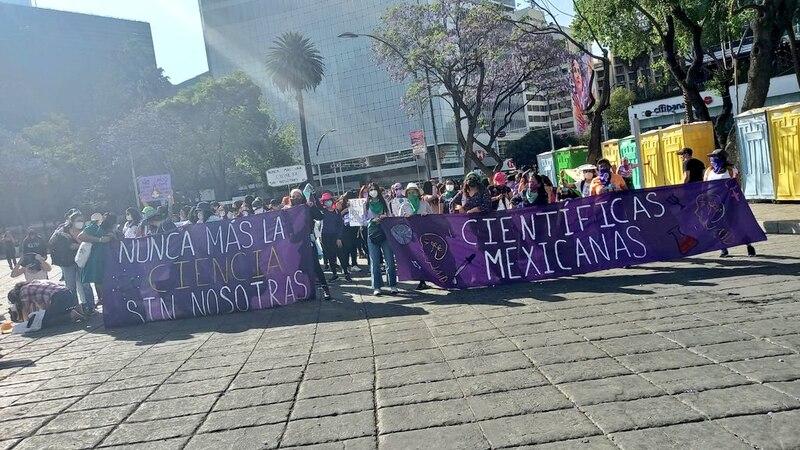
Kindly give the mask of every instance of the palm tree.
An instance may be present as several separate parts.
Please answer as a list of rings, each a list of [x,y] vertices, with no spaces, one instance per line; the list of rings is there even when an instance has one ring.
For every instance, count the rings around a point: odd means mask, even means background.
[[[284,92],[294,92],[298,105],[304,162],[308,181],[313,180],[311,167],[310,152],[307,135],[303,92],[314,89],[321,83],[325,69],[323,58],[320,53],[311,41],[300,33],[294,32],[287,32],[275,40],[267,55],[266,68],[270,75],[273,82]]]

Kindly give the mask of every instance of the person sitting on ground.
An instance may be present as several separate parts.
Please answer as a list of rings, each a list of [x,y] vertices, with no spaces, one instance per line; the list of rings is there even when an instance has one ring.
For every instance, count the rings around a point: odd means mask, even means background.
[[[13,279],[14,278],[24,275],[26,281],[41,280],[48,280],[48,275],[46,274],[52,270],[51,266],[39,253],[26,253],[20,258],[18,263],[13,269],[10,275]]]
[[[7,297],[11,306],[12,320],[18,323],[27,322],[36,311],[46,311],[41,326],[44,328],[67,319],[78,320],[86,320],[86,314],[78,303],[74,293],[63,285],[43,280],[33,280],[18,283],[8,292]]]
[[[597,165],[599,175],[591,181],[590,194],[593,196],[611,192],[617,192],[627,190],[627,185],[620,175],[612,172],[610,161],[604,158],[599,160]]]

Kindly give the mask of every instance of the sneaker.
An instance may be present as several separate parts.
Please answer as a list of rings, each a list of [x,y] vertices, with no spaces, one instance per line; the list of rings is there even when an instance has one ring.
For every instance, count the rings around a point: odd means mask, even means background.
[[[380,289],[376,289],[373,291],[373,295],[376,296],[381,296],[381,291]]]
[[[390,287],[389,292],[392,294],[397,294],[399,292],[397,287]]]
[[[720,253],[720,257],[723,258],[728,257],[730,256],[728,250],[726,249],[722,249]]]
[[[419,291],[429,289],[429,287],[424,281],[420,281],[416,289],[417,290]]]
[[[350,269],[351,272],[358,273],[362,271],[362,269],[355,265],[353,265]]]
[[[351,282],[352,280],[352,278],[350,274],[345,274],[345,279],[347,282]]]
[[[340,277],[338,275],[334,275],[330,278],[329,278],[328,282],[334,282],[338,280],[339,280]]]
[[[330,289],[326,287],[323,287],[323,299],[326,301],[330,301],[332,300],[332,296],[330,292]]]
[[[751,245],[748,244],[746,247],[748,256],[752,257],[756,256],[756,252],[755,248]]]

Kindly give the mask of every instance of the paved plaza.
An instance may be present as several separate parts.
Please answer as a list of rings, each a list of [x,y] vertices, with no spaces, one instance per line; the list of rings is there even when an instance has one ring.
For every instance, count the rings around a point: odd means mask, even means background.
[[[106,330],[98,316],[91,324],[68,325],[29,336],[6,335],[0,338],[0,448],[21,449],[115,447],[151,449],[302,448],[325,449],[441,449],[454,448],[631,449],[694,448],[699,449],[800,448],[800,236],[777,235],[756,246],[761,256],[747,259],[743,248],[732,249],[733,258],[719,259],[716,254],[544,282],[457,292],[431,291],[372,297],[365,276],[334,289],[335,302],[310,301],[278,309]],[[4,291],[13,283],[5,270],[0,284]]]

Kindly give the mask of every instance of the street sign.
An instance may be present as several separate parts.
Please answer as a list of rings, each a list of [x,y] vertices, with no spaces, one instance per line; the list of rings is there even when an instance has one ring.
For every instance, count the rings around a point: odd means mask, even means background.
[[[307,180],[305,167],[302,165],[295,165],[293,166],[288,166],[275,168],[267,170],[266,175],[269,186],[276,187],[286,186],[288,185],[300,183]]]

